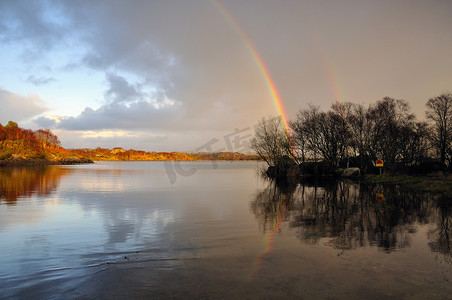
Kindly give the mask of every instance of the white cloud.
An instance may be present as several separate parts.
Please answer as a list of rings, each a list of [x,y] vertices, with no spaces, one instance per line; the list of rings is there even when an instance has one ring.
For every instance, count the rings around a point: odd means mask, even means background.
[[[29,95],[25,96],[13,93],[6,90],[0,88],[0,123],[6,124],[10,120],[18,122],[23,121],[38,115],[44,112],[48,109],[45,104],[45,103],[39,96],[35,95]]]

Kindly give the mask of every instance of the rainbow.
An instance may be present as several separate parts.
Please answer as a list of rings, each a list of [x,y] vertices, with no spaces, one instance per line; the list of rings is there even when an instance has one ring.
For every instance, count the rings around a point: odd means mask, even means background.
[[[282,121],[286,135],[287,136],[289,132],[288,119],[283,106],[282,100],[276,87],[275,83],[272,78],[268,70],[257,50],[251,41],[235,19],[223,5],[217,0],[212,0],[212,1],[217,9],[230,23],[234,29],[240,37],[244,42],[253,59],[262,75],[267,85],[276,108],[279,115]]]
[[[324,68],[325,76],[328,82],[329,87],[334,101],[341,102],[344,100],[344,93],[341,87],[338,75],[336,69],[332,60],[326,49],[327,49],[323,44],[320,39],[321,35],[316,29],[315,22],[312,21],[308,14],[303,16],[303,17],[307,25],[309,35],[312,43],[315,47],[317,51],[320,55]]]
[[[332,68],[332,64],[329,60],[325,54],[324,59],[324,63],[326,75],[328,79],[331,90],[335,101],[339,102],[343,102],[344,98],[343,93],[340,88],[338,77],[333,67]]]
[[[274,236],[279,232],[281,228],[281,224],[283,213],[286,209],[284,204],[280,203],[278,208],[277,213],[273,222],[272,230],[266,234],[265,239],[265,247],[263,251],[257,256],[252,269],[248,277],[249,280],[252,280],[260,268],[262,263],[263,257],[267,254],[273,250]]]

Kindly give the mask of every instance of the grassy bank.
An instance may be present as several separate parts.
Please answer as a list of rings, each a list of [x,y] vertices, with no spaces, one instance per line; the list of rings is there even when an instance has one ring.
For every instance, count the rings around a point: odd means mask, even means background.
[[[419,191],[429,192],[437,194],[442,194],[448,198],[452,199],[452,175],[450,174],[446,176],[431,177],[429,176],[414,176],[402,175],[398,176],[380,175],[365,175],[364,178],[367,181],[374,183],[391,184],[395,184],[399,185],[404,189],[409,189]]]

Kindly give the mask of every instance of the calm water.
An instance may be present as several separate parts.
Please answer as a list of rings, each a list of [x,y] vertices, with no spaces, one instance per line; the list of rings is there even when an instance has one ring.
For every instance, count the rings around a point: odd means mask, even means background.
[[[0,169],[0,295],[1,299],[189,298],[340,298],[359,298],[452,299],[452,208],[449,201],[435,196],[403,191],[393,187],[345,182],[312,182],[290,187],[280,187],[259,177],[258,171],[264,165],[254,162],[184,162],[100,162],[93,165],[61,166],[34,168]]]

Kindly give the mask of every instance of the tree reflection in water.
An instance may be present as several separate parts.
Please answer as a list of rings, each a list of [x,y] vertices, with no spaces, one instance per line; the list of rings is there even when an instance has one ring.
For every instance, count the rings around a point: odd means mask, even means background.
[[[329,244],[333,247],[340,249],[353,249],[366,246],[376,246],[388,253],[397,249],[404,248],[410,245],[410,240],[416,231],[419,225],[429,225],[428,237],[430,241],[429,245],[431,250],[451,256],[451,231],[452,225],[451,202],[438,196],[402,190],[398,187],[393,185],[383,185],[349,181],[304,181],[298,184],[283,184],[273,182],[257,195],[250,205],[259,222],[262,232],[270,231],[276,217],[282,214],[283,227],[289,227],[297,230],[298,237],[307,244],[317,244],[321,238],[329,238]]]
[[[44,196],[48,195],[58,187],[61,177],[71,171],[71,169],[62,168],[59,166],[36,166],[32,167],[22,167],[0,168],[0,204],[15,205],[20,197],[29,197],[33,195]]]
[[[432,217],[432,222],[436,222],[437,226],[430,230],[429,229],[428,236],[430,241],[429,246],[432,251],[441,253],[445,254],[449,254],[448,261],[452,264],[452,253],[451,244],[452,236],[451,238],[452,224],[452,205],[450,199],[439,199],[438,202],[437,212],[434,219]]]

